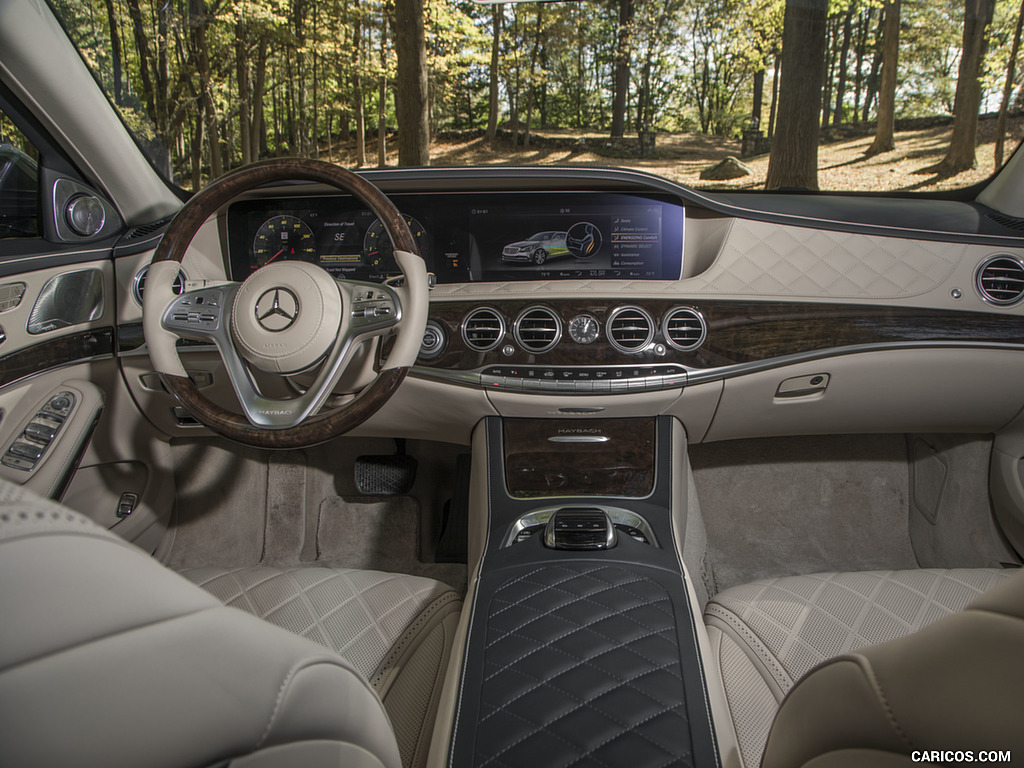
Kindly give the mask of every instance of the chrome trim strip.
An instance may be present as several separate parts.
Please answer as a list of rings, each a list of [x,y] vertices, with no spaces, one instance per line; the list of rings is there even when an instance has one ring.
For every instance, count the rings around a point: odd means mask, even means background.
[[[551,506],[534,510],[522,516],[511,526],[510,531],[501,546],[503,548],[513,545],[518,534],[527,528],[538,525],[546,525],[556,511],[566,508],[576,508],[599,509],[607,514],[613,525],[623,525],[635,528],[641,531],[651,545],[657,547],[661,546],[647,520],[642,516],[630,510],[601,504],[583,504],[579,503]]]
[[[796,364],[827,359],[833,357],[884,351],[895,351],[913,349],[979,349],[997,351],[1024,351],[1024,344],[996,342],[909,341],[845,346],[776,357],[764,360],[706,369],[687,368],[684,383],[675,388],[718,381]],[[482,368],[469,371],[450,371],[422,366],[412,366],[409,375],[419,378],[467,386],[483,387],[481,380]],[[574,392],[570,390],[532,390],[503,387],[497,387],[504,392],[536,394],[587,395],[607,395],[633,394],[632,390],[602,392]],[[602,368],[625,367],[636,367],[635,366],[596,366]],[[652,387],[636,392],[656,390]]]

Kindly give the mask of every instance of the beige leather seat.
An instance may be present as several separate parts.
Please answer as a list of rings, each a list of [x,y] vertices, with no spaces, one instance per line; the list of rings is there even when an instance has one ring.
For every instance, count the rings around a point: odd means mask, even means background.
[[[7,765],[200,766],[367,766],[397,768],[423,765],[460,602],[452,590],[432,580],[397,575],[321,568],[295,569],[195,570],[186,575],[222,599],[257,615],[236,610],[76,513],[0,481],[0,763]]]
[[[744,766],[774,766],[910,765],[912,750],[941,749],[966,732],[981,700],[999,710],[993,698],[1003,691],[1015,724],[1008,731],[1006,719],[986,732],[994,738],[960,742],[959,748],[1007,749],[994,735],[1019,733],[1019,707],[1013,698],[1024,683],[1024,574],[1013,570],[963,569],[818,574],[764,580],[726,590],[712,598],[705,611],[713,658],[721,673]],[[999,681],[1004,671],[1018,682],[1004,688]],[[1006,619],[979,615],[989,610],[1005,612]],[[949,730],[960,717],[962,728]]]

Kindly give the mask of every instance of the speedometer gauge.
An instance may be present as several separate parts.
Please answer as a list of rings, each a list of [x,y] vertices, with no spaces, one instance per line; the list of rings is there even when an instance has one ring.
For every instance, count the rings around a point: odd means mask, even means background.
[[[394,259],[392,242],[379,219],[375,219],[366,232],[364,237],[362,254],[364,262],[376,271],[387,273],[396,273],[400,271]],[[426,234],[424,227],[414,218],[410,216],[402,216],[409,228],[421,256],[425,258]]]
[[[312,262],[317,261],[316,242],[312,231],[306,223],[297,217],[286,215],[279,215],[265,221],[260,227],[253,240],[252,269],[257,269],[276,260],[300,260]]]

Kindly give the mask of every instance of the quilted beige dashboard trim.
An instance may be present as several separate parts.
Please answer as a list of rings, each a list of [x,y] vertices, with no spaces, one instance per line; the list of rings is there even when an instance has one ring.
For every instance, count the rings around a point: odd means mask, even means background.
[[[825,297],[831,299],[895,299],[921,295],[934,289],[949,277],[966,253],[967,246],[942,242],[910,240],[788,226],[738,219],[733,221],[721,250],[711,267],[700,275],[685,282],[704,293],[718,293],[734,295],[768,295],[784,297]]]

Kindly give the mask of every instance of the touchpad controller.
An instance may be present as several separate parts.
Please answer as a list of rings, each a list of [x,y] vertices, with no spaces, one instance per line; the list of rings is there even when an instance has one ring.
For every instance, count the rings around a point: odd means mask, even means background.
[[[586,550],[607,549],[615,546],[617,537],[615,528],[609,516],[603,509],[587,507],[560,508],[551,517],[545,529],[544,543],[548,548],[571,550]]]

